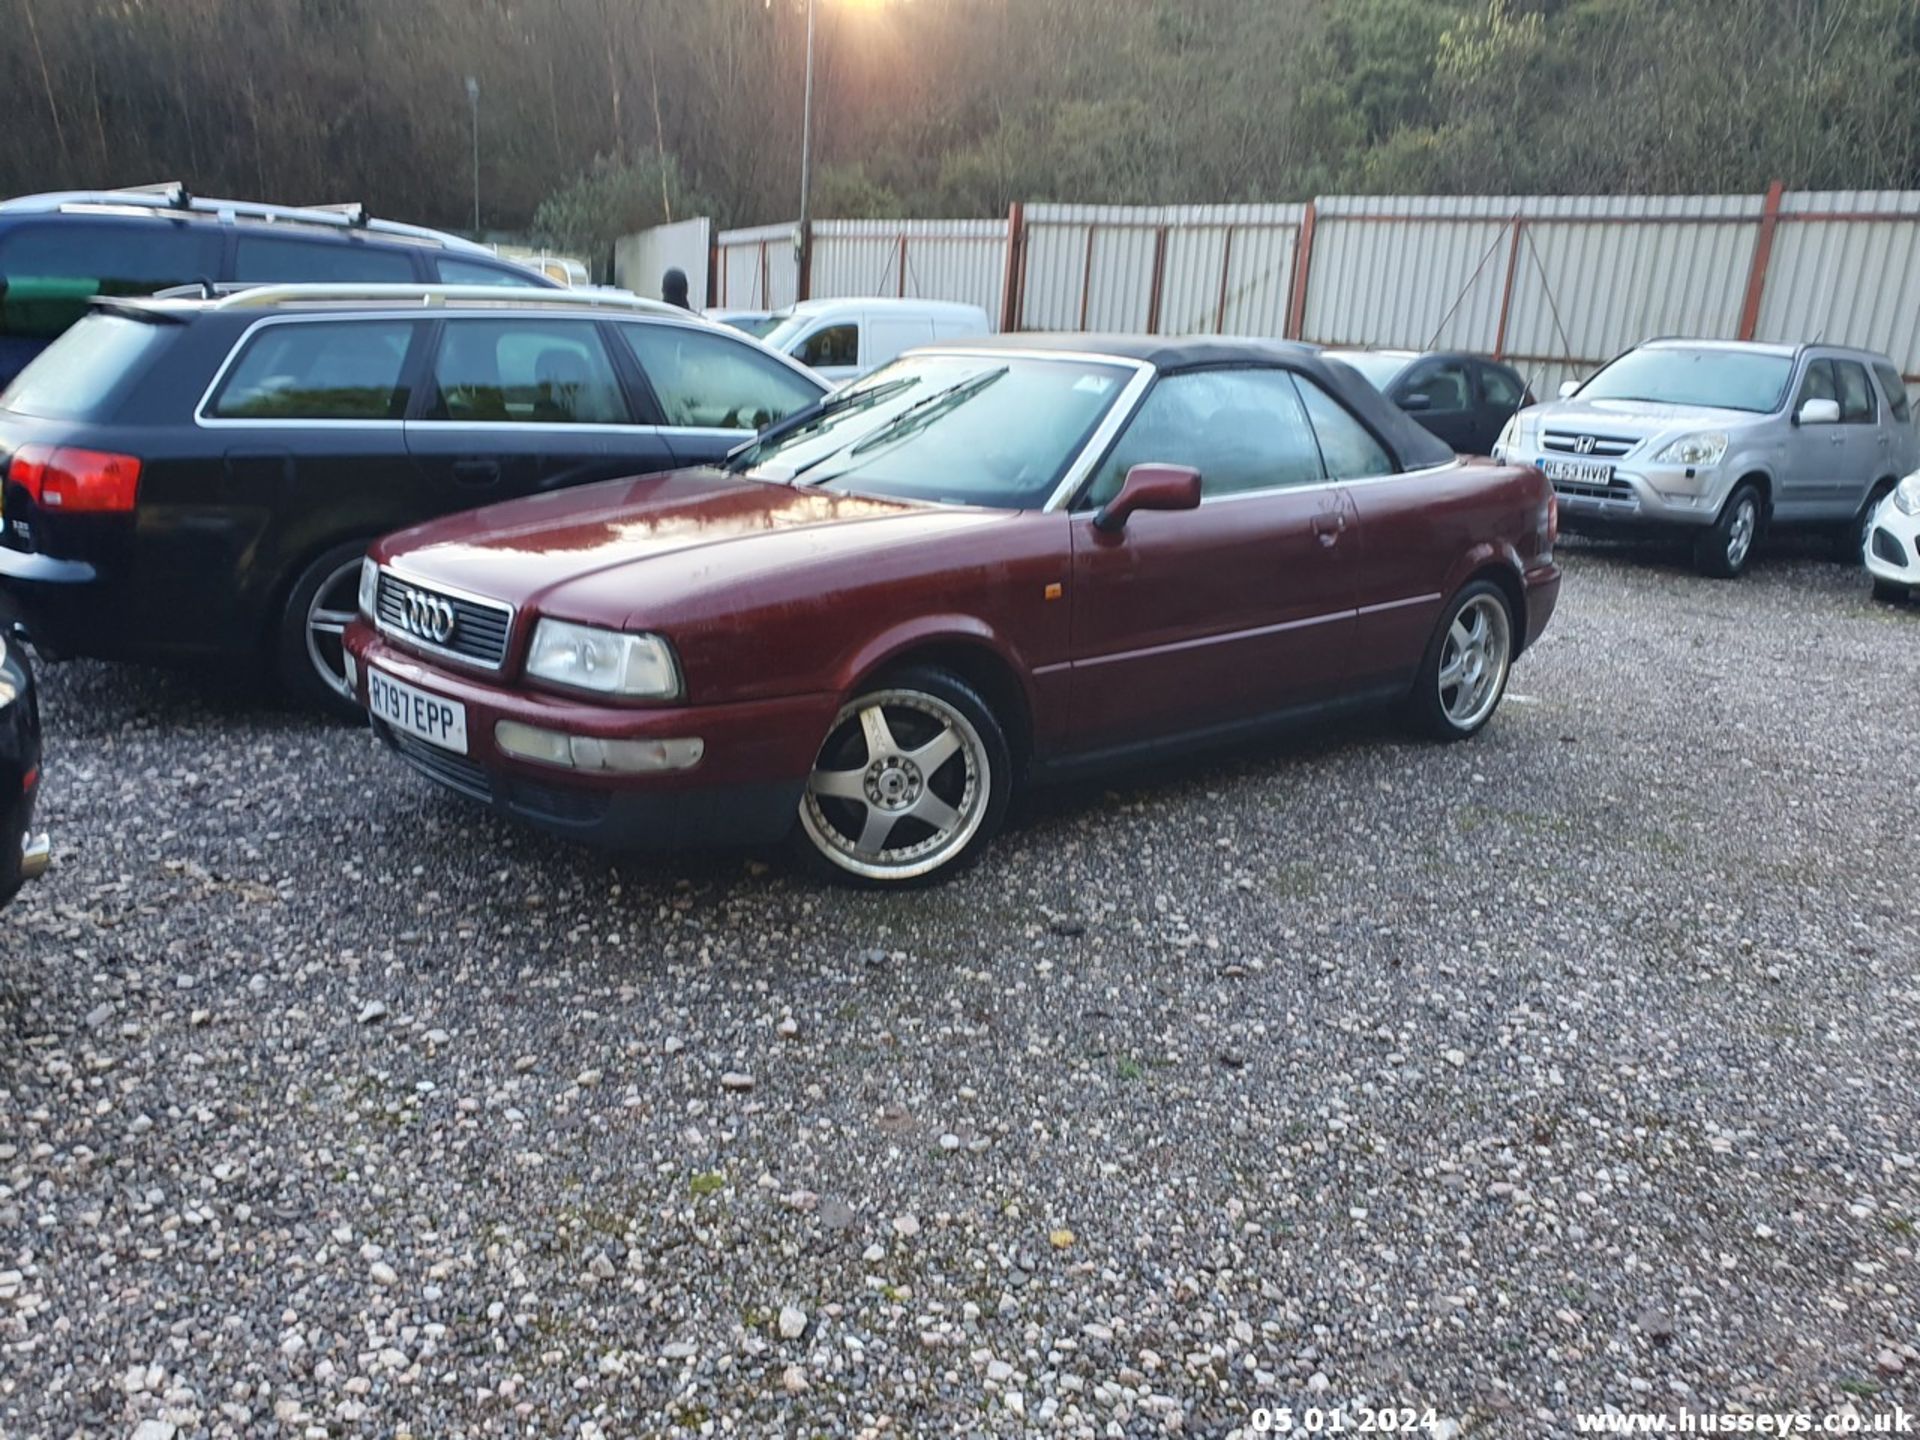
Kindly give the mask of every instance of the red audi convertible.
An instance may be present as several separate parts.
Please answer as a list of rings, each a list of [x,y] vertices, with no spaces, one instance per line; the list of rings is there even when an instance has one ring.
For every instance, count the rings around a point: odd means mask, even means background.
[[[789,840],[811,865],[858,882],[902,886],[946,874],[987,842],[1017,788],[1076,771],[1246,736],[1300,716],[1389,702],[1441,740],[1473,736],[1496,711],[1512,663],[1546,626],[1558,597],[1555,499],[1537,470],[1457,458],[1348,368],[1301,346],[1258,342],[1022,336],[919,351],[763,432],[722,466],[568,490],[454,516],[385,539],[369,552],[349,643],[354,681],[380,736],[427,777],[511,816],[578,839],[634,848]]]

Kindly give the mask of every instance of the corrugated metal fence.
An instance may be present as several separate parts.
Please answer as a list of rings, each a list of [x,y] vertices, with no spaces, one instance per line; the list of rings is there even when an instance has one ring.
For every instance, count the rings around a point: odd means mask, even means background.
[[[1262,335],[1354,346],[1469,349],[1501,356],[1528,372],[1539,394],[1647,337],[1662,334],[1853,343],[1891,354],[1911,383],[1920,383],[1920,192],[1784,192],[1777,185],[1761,195],[1638,197],[1325,197],[1303,204],[1148,207],[1015,205],[1005,221],[825,221],[814,226],[810,277],[801,277],[791,225],[721,233],[716,240],[714,304],[778,307],[800,296],[915,295],[983,304],[1001,327]]]

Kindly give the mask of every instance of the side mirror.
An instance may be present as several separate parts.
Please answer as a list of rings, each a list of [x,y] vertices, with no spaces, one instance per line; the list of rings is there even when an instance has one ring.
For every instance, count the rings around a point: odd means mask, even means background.
[[[1561,383],[1557,391],[1558,398],[1563,399],[1570,398],[1578,392],[1581,382],[1574,380],[1568,380]]]
[[[1397,403],[1402,410],[1411,413],[1425,412],[1433,409],[1433,398],[1429,393],[1422,391],[1414,391],[1400,397]]]
[[[1102,532],[1113,533],[1123,529],[1132,513],[1142,510],[1175,511],[1197,509],[1201,499],[1201,475],[1193,468],[1167,464],[1144,463],[1130,469],[1118,493],[1095,514],[1093,524]]]
[[[1840,423],[1840,408],[1838,402],[1832,399],[1815,398],[1808,400],[1803,404],[1795,417],[1795,423],[1802,425],[1827,425]]]

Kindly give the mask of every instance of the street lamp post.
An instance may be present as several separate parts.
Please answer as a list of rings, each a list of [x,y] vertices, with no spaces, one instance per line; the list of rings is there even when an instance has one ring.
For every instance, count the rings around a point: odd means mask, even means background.
[[[476,77],[469,75],[464,82],[470,105],[472,146],[473,228],[476,240],[480,237],[480,183],[478,117],[478,103],[480,88]]]
[[[815,74],[815,42],[816,0],[807,0],[805,87],[804,91],[799,232],[796,239],[798,273],[796,290],[798,300],[809,299],[812,243],[811,224],[812,139]]]

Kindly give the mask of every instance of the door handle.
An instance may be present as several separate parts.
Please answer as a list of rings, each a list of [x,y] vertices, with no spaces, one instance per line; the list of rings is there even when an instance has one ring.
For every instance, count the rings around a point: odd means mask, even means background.
[[[497,460],[468,459],[455,461],[452,467],[453,477],[457,483],[470,486],[482,486],[497,483],[500,477],[500,465]]]
[[[1346,528],[1345,513],[1338,511],[1316,513],[1313,523],[1313,530],[1321,545],[1329,548],[1335,545]]]

